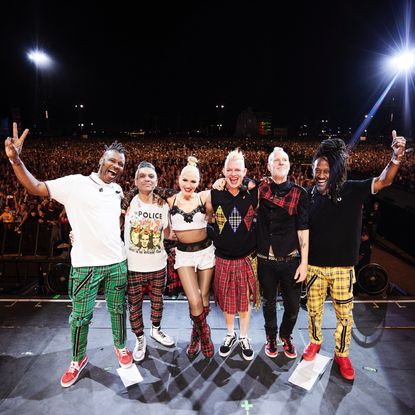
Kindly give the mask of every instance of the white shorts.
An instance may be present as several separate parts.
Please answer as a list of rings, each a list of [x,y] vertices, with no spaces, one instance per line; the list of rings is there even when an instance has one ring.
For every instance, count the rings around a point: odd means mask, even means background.
[[[215,255],[214,253],[215,249],[212,243],[210,246],[202,250],[194,252],[186,252],[176,249],[176,253],[174,269],[177,269],[183,267],[194,267],[196,272],[197,269],[202,270],[212,268],[215,266]]]

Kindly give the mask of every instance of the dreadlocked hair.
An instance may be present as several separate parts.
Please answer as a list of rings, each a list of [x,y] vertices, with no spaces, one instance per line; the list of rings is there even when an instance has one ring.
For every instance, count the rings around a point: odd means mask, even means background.
[[[347,176],[346,167],[346,163],[348,155],[344,141],[340,139],[327,139],[322,141],[313,158],[313,164],[319,158],[325,158],[329,164],[330,172],[328,183],[328,192],[331,197],[333,202],[337,203],[342,188]]]
[[[121,143],[116,140],[109,146],[105,145],[105,152],[113,150],[125,155],[126,154],[126,150],[122,143]]]

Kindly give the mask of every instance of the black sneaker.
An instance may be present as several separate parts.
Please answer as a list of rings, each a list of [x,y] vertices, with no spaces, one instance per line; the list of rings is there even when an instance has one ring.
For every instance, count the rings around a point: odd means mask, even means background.
[[[229,355],[231,351],[232,347],[236,341],[236,333],[231,334],[227,334],[224,340],[222,345],[221,345],[219,350],[219,354],[221,357],[225,357]]]
[[[283,343],[284,353],[287,357],[292,359],[297,357],[297,353],[294,344],[293,345],[292,340],[291,336],[287,337],[288,338],[281,337],[281,339]]]
[[[248,337],[240,337],[239,340],[240,345],[242,352],[242,356],[244,359],[249,361],[253,359],[254,355],[254,352],[250,344]]]
[[[268,357],[273,358],[277,357],[278,353],[276,338],[276,337],[275,333],[274,335],[267,335],[266,337],[267,339],[265,349],[265,353]]]

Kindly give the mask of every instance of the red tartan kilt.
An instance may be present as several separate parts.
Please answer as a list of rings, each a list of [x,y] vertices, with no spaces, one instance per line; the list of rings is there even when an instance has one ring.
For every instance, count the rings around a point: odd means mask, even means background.
[[[214,282],[214,290],[215,300],[223,312],[230,314],[235,314],[238,312],[244,312],[248,311],[248,306],[249,302],[255,300],[256,296],[256,276],[248,257],[239,259],[223,259],[216,256],[216,262]]]

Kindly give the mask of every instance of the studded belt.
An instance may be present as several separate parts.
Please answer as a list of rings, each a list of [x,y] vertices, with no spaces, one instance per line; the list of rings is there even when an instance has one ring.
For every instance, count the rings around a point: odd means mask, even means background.
[[[257,256],[258,258],[271,261],[280,262],[289,262],[295,259],[300,258],[300,255],[297,249],[287,256],[281,257],[272,256],[270,254],[269,256],[263,255],[258,253]]]

